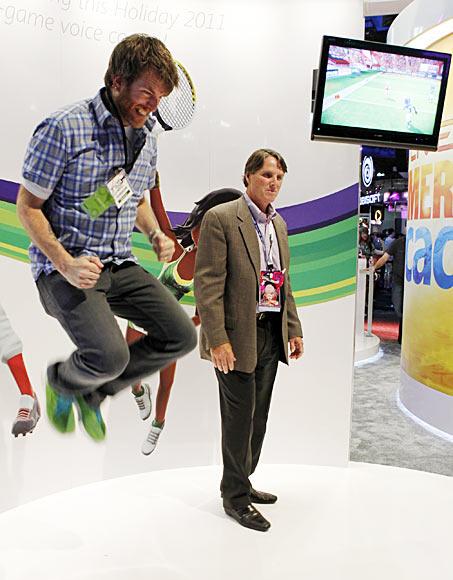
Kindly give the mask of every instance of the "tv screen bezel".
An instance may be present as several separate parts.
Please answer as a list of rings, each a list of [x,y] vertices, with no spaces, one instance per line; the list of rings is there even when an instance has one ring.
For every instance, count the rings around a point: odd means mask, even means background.
[[[311,134],[311,139],[317,141],[349,142],[358,144],[386,146],[396,148],[431,150],[437,151],[437,147],[451,61],[451,55],[444,53],[393,45],[371,41],[338,37],[325,35],[322,42]],[[443,61],[444,64],[435,121],[432,135],[418,134],[407,132],[382,130],[343,125],[334,125],[321,122],[329,50],[330,46],[361,49]]]

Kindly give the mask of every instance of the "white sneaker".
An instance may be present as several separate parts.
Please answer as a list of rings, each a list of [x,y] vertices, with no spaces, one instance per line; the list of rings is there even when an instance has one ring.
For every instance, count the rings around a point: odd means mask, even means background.
[[[148,419],[151,415],[152,407],[151,388],[147,383],[142,385],[143,390],[143,394],[138,396],[134,394],[134,397],[138,407],[141,419],[144,420]]]
[[[144,442],[142,446],[142,453],[145,455],[150,455],[154,450],[157,445],[158,440],[163,429],[164,425],[161,427],[157,427],[152,425],[147,437]]]
[[[18,413],[12,425],[12,433],[16,438],[20,433],[24,436],[28,433],[32,433],[41,415],[39,403],[36,395],[32,396],[28,395],[21,395]]]

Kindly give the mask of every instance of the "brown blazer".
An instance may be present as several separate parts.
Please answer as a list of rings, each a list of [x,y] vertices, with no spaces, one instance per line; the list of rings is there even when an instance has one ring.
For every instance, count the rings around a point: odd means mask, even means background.
[[[200,345],[200,354],[203,359],[211,360],[210,349],[226,342],[230,342],[236,357],[235,370],[249,373],[254,371],[257,363],[256,309],[259,291],[260,251],[256,232],[246,200],[242,197],[237,200],[216,206],[207,212],[202,223],[197,251],[194,281],[194,289],[197,307],[201,320]],[[278,214],[273,222],[279,246],[281,266],[285,270],[285,280],[282,290],[283,309],[281,330],[283,345],[281,361],[288,364],[288,339],[302,335],[302,330],[291,289],[289,274],[289,250],[286,224]]]

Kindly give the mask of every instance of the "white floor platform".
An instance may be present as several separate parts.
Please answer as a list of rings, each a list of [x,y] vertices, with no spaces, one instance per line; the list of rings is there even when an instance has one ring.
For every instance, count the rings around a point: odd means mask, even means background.
[[[244,529],[224,514],[218,497],[219,467],[205,467],[155,472],[106,481],[56,494],[0,514],[0,580],[7,580],[262,580],[383,580],[447,579],[453,577],[453,554],[451,547],[453,512],[453,481],[447,477],[395,468],[363,464],[352,464],[349,468],[297,466],[263,466],[255,479],[255,487],[278,493],[280,501],[272,506],[262,506],[262,512],[273,522],[270,532],[262,533]]]

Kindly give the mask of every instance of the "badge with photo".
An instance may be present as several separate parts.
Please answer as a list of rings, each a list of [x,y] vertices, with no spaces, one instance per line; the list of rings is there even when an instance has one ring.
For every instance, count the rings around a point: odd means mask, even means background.
[[[279,312],[281,309],[281,290],[284,280],[284,271],[272,270],[264,270],[260,272],[259,301],[258,308],[259,312]]]

